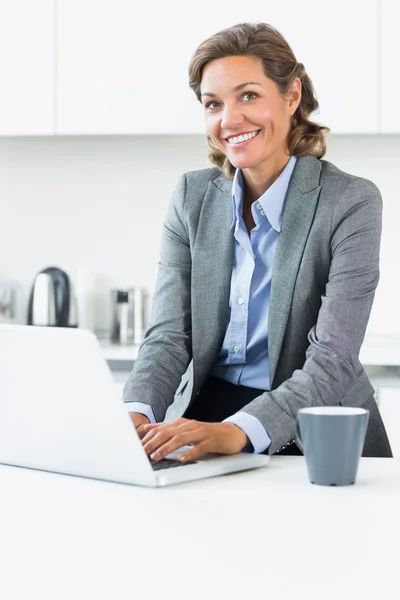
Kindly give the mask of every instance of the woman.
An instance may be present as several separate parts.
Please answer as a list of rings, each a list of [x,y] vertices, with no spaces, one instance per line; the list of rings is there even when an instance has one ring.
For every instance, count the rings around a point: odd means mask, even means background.
[[[343,172],[322,158],[326,149],[324,134],[329,130],[307,119],[318,106],[311,80],[280,33],[267,24],[240,24],[220,32],[203,42],[193,55],[189,69],[190,85],[204,109],[210,159],[217,167],[184,174],[176,187],[166,218],[151,323],[124,391],[124,401],[147,453],[156,461],[186,444],[194,446],[180,455],[182,461],[192,460],[207,452],[229,454],[242,451],[301,454],[294,441],[296,414],[299,408],[320,405],[363,406],[371,411],[363,456],[391,456],[391,448],[374,399],[374,390],[358,358],[379,277],[379,250],[381,231],[381,196],[374,183]],[[163,423],[173,399],[179,418]]]

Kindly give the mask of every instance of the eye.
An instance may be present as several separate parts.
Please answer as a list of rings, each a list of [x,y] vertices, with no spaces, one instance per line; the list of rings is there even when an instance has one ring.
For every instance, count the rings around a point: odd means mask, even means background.
[[[220,106],[220,103],[219,103],[215,101],[211,101],[205,104],[205,109],[214,110]]]
[[[258,96],[258,94],[253,92],[246,92],[242,95],[242,99],[246,101],[244,102],[248,102],[257,98]]]

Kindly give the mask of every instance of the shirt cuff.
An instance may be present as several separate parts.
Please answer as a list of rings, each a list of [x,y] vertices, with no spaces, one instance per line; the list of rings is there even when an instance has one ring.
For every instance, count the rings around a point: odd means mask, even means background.
[[[239,412],[221,422],[231,422],[235,424],[245,432],[251,443],[256,454],[264,452],[271,444],[271,439],[260,421],[255,417],[244,412]],[[241,450],[246,452],[246,449]]]
[[[144,403],[138,402],[125,402],[124,405],[126,408],[127,412],[134,412],[142,414],[146,416],[149,420],[151,424],[157,423],[152,408],[148,405]]]

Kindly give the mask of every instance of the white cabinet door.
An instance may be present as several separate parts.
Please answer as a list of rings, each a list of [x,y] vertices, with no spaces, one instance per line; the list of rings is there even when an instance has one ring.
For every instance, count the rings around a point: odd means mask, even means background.
[[[320,105],[319,115],[314,115],[315,120],[330,127],[333,133],[378,133],[378,2],[374,0],[337,0],[328,3],[317,0],[305,0],[307,1],[290,3],[290,12],[286,3],[277,3],[279,10],[276,15],[276,23],[291,45],[299,62],[303,62],[313,82]],[[268,14],[274,12],[268,9]]]
[[[181,1],[137,3],[132,0],[58,0],[58,68],[57,91],[58,106],[57,131],[64,134],[173,133],[195,133],[204,131],[202,108],[188,86],[187,70],[191,54],[202,40],[220,29],[242,21],[266,21],[277,27],[289,41],[299,61],[304,63],[314,83],[321,107],[315,119],[329,126],[334,133],[372,133],[378,131],[378,18],[378,0],[337,0],[322,7],[320,0],[288,0],[283,3],[261,0],[246,3],[241,0],[206,1],[196,5],[191,15]]]
[[[187,65],[194,46],[190,39],[187,25],[179,26],[177,22],[176,0],[165,2],[135,2],[131,0],[58,0],[58,22],[57,132],[63,134],[179,133],[202,129],[203,120],[201,107],[187,85]]]
[[[400,4],[399,0],[381,0],[381,83],[380,87],[381,93],[381,125],[380,129],[382,133],[400,133],[400,117],[399,104],[400,90],[399,69],[400,47],[399,29],[400,21]]]
[[[0,135],[46,135],[54,132],[54,0],[0,0]]]

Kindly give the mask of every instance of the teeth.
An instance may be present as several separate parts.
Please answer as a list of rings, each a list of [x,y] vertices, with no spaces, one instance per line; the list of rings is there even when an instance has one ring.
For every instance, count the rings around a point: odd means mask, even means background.
[[[241,135],[229,138],[228,139],[229,143],[235,144],[243,142],[253,138],[257,135],[258,132],[252,132],[252,133]]]

